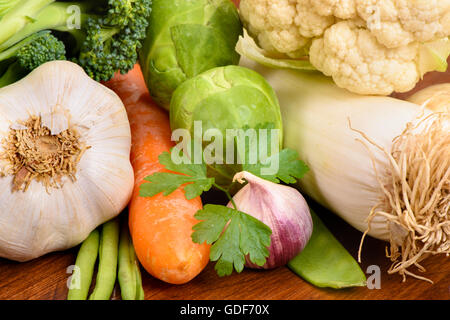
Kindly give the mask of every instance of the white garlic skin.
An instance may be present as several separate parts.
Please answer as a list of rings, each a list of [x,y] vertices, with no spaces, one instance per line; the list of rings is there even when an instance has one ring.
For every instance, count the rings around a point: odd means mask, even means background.
[[[65,176],[63,188],[50,190],[49,194],[40,182],[32,181],[27,191],[12,191],[13,176],[0,177],[0,257],[18,261],[28,261],[50,252],[68,249],[81,243],[93,229],[118,215],[126,206],[130,199],[134,183],[134,173],[130,162],[131,132],[125,108],[119,97],[111,90],[90,78],[81,67],[69,61],[53,61],[42,65],[23,79],[9,86],[0,89],[0,141],[5,138],[11,127],[17,127],[17,123],[28,120],[31,115],[41,116],[43,124],[56,134],[70,127],[76,129],[80,136],[80,140],[90,147],[82,156],[78,165],[75,183]],[[4,151],[0,143],[0,152]]]
[[[246,257],[246,266],[251,268],[260,269],[270,269],[285,265],[293,258],[303,250],[311,236],[313,228],[313,224],[308,205],[306,201],[299,191],[291,187],[274,183],[260,178],[248,172],[243,171],[235,175],[234,179],[242,183],[244,179],[248,182],[233,198],[238,210],[250,215],[264,223],[271,228],[272,232],[271,239],[271,244],[269,248],[269,255],[264,266],[260,267],[250,262],[248,257]],[[233,207],[230,201],[227,207]]]

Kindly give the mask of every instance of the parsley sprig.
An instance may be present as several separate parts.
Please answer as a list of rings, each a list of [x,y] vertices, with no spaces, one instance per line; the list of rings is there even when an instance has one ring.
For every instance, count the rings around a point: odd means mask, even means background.
[[[200,222],[193,227],[192,240],[196,243],[205,243],[212,244],[210,254],[210,261],[216,261],[215,269],[219,276],[230,275],[235,269],[239,274],[244,268],[246,257],[253,263],[262,267],[269,255],[270,237],[272,232],[270,228],[262,222],[246,213],[239,211],[229,191],[216,183],[215,178],[207,176],[207,165],[203,158],[200,164],[191,162],[189,157],[176,147],[169,152],[162,153],[159,157],[159,161],[169,172],[158,172],[144,179],[148,182],[140,185],[140,197],[151,197],[162,192],[166,196],[180,188],[184,188],[186,199],[192,199],[201,195],[214,187],[224,192],[230,201],[233,207],[229,207],[221,205],[206,204],[203,209],[198,211],[194,216]],[[246,160],[242,165],[242,169],[260,177],[276,183],[294,183],[306,173],[308,169],[306,165],[298,159],[298,153],[289,149],[284,149],[278,154],[272,155],[264,159],[259,159],[255,164],[250,164]],[[238,150],[238,154],[246,159],[254,155],[248,146],[256,141],[258,135],[250,135],[248,144],[243,149]],[[278,169],[276,173],[265,175],[261,174],[263,168],[270,168],[274,160],[278,161]],[[183,161],[175,163],[172,156],[173,151],[178,153]],[[195,141],[194,139],[188,150],[196,150]],[[258,127],[271,129],[271,124]]]
[[[270,131],[274,129],[274,123],[267,123],[256,126],[256,130],[249,133],[247,131],[248,141],[250,143],[245,143],[243,148],[238,146],[238,154],[244,157],[241,161],[243,162],[242,169],[255,175],[272,182],[277,183],[283,182],[287,184],[294,184],[298,179],[302,178],[309,169],[305,163],[299,159],[298,153],[294,150],[286,148],[277,153],[265,152],[263,153],[268,153],[268,157],[264,158],[261,158],[261,148],[263,147],[270,151],[273,138],[269,135],[266,136],[266,143],[264,146],[261,142],[261,135],[257,133],[262,130]],[[264,173],[264,169],[272,168],[271,167],[273,163],[278,163],[276,172],[272,173]],[[258,159],[253,165],[251,159]],[[258,146],[258,148],[252,148],[249,146]],[[237,138],[243,139],[241,136]],[[243,128],[248,130],[248,127]]]
[[[209,191],[214,184],[215,178],[207,178],[207,169],[205,163],[199,164],[186,163],[175,164],[172,159],[170,152],[163,152],[158,158],[160,163],[167,169],[174,172],[158,172],[143,179],[149,182],[140,186],[140,196],[145,197],[150,197],[163,192],[164,196],[169,195],[181,186],[184,185],[185,195],[188,200],[195,198],[204,192]],[[175,152],[173,148],[171,152]]]
[[[260,266],[264,265],[267,257],[269,256],[270,237],[272,232],[268,226],[251,216],[245,213],[235,209],[219,205],[206,204],[204,208],[196,213],[195,217],[201,221],[193,227],[194,232],[192,236],[193,241],[197,243],[201,243],[205,242],[212,245],[210,255],[210,261],[217,261],[215,269],[219,276],[231,275],[233,268],[239,273],[243,270],[245,263],[245,256],[249,255],[249,260]]]

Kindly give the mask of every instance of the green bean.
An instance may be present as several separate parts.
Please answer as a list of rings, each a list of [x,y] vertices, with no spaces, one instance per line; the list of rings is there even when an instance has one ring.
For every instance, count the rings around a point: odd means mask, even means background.
[[[118,217],[103,224],[101,234],[99,252],[99,263],[95,286],[93,291],[89,298],[91,300],[109,300],[112,294],[115,284],[117,276],[117,263],[118,255],[119,233],[119,222]]]
[[[366,277],[359,265],[356,261],[332,234],[327,228],[316,214],[311,209],[311,213],[313,220],[313,233],[308,243],[302,252],[289,262],[288,266],[292,271],[300,276],[305,280],[318,287],[329,287],[337,289],[341,288],[366,285]]]
[[[135,258],[134,269],[135,269],[136,279],[136,300],[144,300],[145,298],[144,290],[142,284],[142,280],[141,276],[140,267],[138,260]],[[134,247],[132,247],[133,249],[133,255],[136,257],[134,254]]]
[[[70,300],[86,300],[91,284],[99,247],[99,234],[98,230],[94,230],[81,245],[76,259],[75,266],[72,276],[67,299]]]
[[[128,224],[125,222],[122,223],[119,247],[119,268],[118,275],[121,294],[123,300],[144,300],[144,291],[142,286],[142,282],[139,265],[135,253],[131,238],[129,233]]]

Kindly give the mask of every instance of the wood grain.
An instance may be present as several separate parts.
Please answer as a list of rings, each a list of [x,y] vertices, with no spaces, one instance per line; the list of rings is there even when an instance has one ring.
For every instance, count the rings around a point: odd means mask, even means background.
[[[309,284],[284,267],[269,271],[244,270],[242,274],[234,274],[230,277],[220,278],[215,274],[214,267],[212,263],[196,278],[188,284],[178,286],[167,284],[151,277],[143,270],[143,282],[146,299],[176,300],[206,300],[210,299],[227,300],[245,300],[320,299],[333,300],[337,299],[362,300],[373,300],[378,299],[387,300],[450,300],[450,262],[448,257],[442,256],[432,256],[424,265],[427,269],[426,275],[434,281],[433,285],[426,282],[410,278],[403,282],[400,276],[386,274],[390,262],[384,255],[385,243],[370,238],[364,243],[363,260],[361,266],[365,272],[369,265],[378,265],[381,269],[381,289],[370,289],[363,287],[338,290],[317,288]],[[54,299],[59,300],[66,299],[67,291],[66,283],[70,274],[66,273],[67,267],[74,263],[78,247],[62,253],[54,253],[26,263],[18,263],[0,258],[0,299],[37,299],[41,300]],[[338,218],[328,213],[320,212],[322,218],[330,229],[353,256],[356,256],[361,234]],[[120,299],[120,290],[116,287],[112,299]]]

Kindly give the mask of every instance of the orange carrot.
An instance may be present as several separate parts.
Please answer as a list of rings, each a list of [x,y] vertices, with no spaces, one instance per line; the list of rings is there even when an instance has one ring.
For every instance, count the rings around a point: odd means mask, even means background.
[[[174,284],[182,284],[188,282],[200,273],[208,263],[210,246],[193,243],[191,238],[192,228],[198,221],[192,216],[203,207],[200,197],[191,200],[187,200],[182,189],[177,190],[169,196],[158,195],[151,197],[139,197],[139,187],[144,182],[144,178],[156,172],[162,172],[166,171],[158,161],[158,157],[163,151],[168,151],[175,145],[171,140],[171,133],[168,114],[153,102],[146,87],[140,67],[136,65],[134,69],[125,75],[118,74],[111,80],[105,84],[117,93],[121,98],[127,110],[131,128],[132,138],[131,160],[135,175],[135,185],[133,194],[129,207],[129,222],[130,232],[138,259],[146,270],[155,277],[166,282]]]

